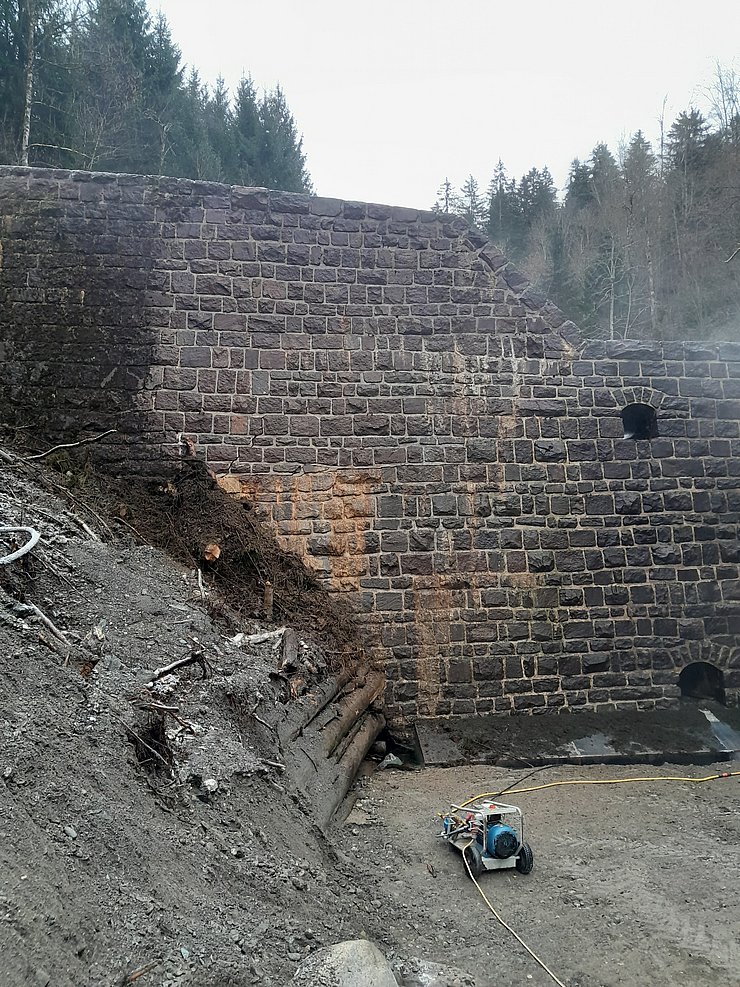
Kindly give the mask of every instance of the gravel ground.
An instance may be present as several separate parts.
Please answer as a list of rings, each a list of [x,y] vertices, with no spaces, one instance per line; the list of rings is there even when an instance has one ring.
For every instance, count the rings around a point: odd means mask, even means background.
[[[513,871],[484,874],[480,882],[497,910],[568,987],[615,987],[623,985],[684,984],[693,987],[738,983],[740,963],[740,776],[700,785],[650,782],[631,785],[559,788],[508,798],[522,807],[536,867],[526,878]],[[415,915],[416,937],[394,936],[395,947],[454,964],[474,975],[479,986],[553,983],[495,921],[464,872],[461,856],[434,837],[439,827],[434,815],[460,799],[508,785],[518,774],[496,768],[472,767],[375,774],[347,824],[346,835],[362,869],[384,870],[396,909],[387,916],[389,929]],[[541,772],[524,784],[576,778],[601,779],[663,774],[701,776],[734,768],[726,763],[702,768],[573,767]]]

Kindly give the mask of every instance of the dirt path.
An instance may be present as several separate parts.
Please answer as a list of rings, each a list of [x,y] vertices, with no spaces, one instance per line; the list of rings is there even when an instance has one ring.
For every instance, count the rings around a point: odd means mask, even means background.
[[[604,987],[681,984],[696,987],[738,983],[740,923],[740,777],[700,785],[655,783],[602,787],[563,788],[510,798],[524,809],[529,839],[535,852],[535,869],[528,878],[510,871],[483,875],[482,885],[504,917],[569,987]],[[546,985],[552,982],[494,920],[464,873],[460,856],[436,839],[436,814],[450,802],[506,785],[517,775],[500,769],[479,767],[378,774],[367,784],[366,795],[347,823],[346,837],[362,868],[382,869],[399,915],[388,914],[389,945],[461,967],[476,977],[479,987],[521,984]],[[531,779],[530,784],[561,779],[625,777],[659,773],[701,775],[728,769],[726,764],[713,767],[651,769],[600,767],[548,770]]]

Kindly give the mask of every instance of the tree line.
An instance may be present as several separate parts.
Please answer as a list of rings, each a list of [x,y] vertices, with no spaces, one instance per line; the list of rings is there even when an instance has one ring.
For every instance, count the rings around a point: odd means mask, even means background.
[[[485,231],[529,277],[589,334],[610,338],[738,337],[740,322],[740,77],[730,69],[718,67],[706,117],[694,107],[679,114],[654,148],[640,130],[616,153],[599,143],[587,161],[573,160],[562,199],[547,168],[533,168],[517,180],[499,161],[484,192],[472,175],[458,191],[447,180],[439,190],[435,209],[460,214]],[[301,137],[282,90],[260,91],[248,75],[231,94],[221,78],[209,88],[194,68],[186,68],[164,15],[150,16],[144,0],[0,0],[0,162],[193,178],[297,191],[312,190]]]
[[[282,89],[260,92],[251,78],[244,76],[232,96],[221,78],[210,88],[202,82],[195,68],[187,69],[164,16],[150,17],[144,0],[0,0],[0,163],[23,163],[41,166],[175,176],[304,192],[312,188],[300,135]]]
[[[603,143],[597,144],[588,161],[573,160],[562,200],[547,168],[534,168],[518,179],[509,176],[500,159],[484,192],[472,174],[458,191],[446,180],[439,190],[434,209],[460,214],[481,229],[588,334],[604,338],[740,338],[740,79],[733,71],[718,66],[710,96],[711,112],[706,117],[694,107],[680,113],[668,128],[662,125],[659,147],[653,147],[640,130],[615,154]]]

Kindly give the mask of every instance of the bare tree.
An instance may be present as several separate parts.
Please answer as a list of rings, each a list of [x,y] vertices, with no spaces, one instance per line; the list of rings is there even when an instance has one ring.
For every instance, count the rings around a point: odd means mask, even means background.
[[[718,61],[715,66],[715,74],[713,82],[706,93],[711,109],[711,115],[716,121],[726,141],[737,147],[740,143],[740,75],[732,68],[724,67]]]
[[[24,13],[26,22],[25,43],[24,100],[24,112],[21,139],[21,147],[20,162],[24,167],[29,165],[29,151],[34,80],[34,44],[36,13],[35,0],[25,0]]]

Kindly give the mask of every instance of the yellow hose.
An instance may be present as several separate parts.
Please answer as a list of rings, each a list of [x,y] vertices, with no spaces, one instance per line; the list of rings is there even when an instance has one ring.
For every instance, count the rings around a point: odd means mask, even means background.
[[[473,882],[489,909],[497,920],[520,944],[535,961],[550,977],[559,987],[567,987],[527,944],[512,927],[507,924],[491,903],[473,874],[467,858],[467,852],[470,846],[475,841],[471,840],[472,841],[463,848],[463,858],[469,877]]]
[[[701,777],[675,776],[659,776],[612,779],[577,779],[556,781],[531,787],[510,789],[505,792],[486,792],[472,797],[459,805],[461,809],[480,799],[487,798],[498,798],[500,794],[510,795],[527,793],[564,786],[592,786],[672,781],[688,783],[704,783],[720,779],[740,776],[740,771],[724,772]]]
[[[604,785],[672,781],[688,783],[704,783],[720,779],[740,776],[740,771],[719,773],[698,778],[685,776],[660,776],[616,779],[578,779],[557,781],[531,787],[510,789],[504,794],[524,794],[558,787],[582,785]],[[491,903],[473,874],[467,858],[467,851],[473,841],[463,848],[463,858],[467,872],[487,906],[496,919],[518,942],[559,987],[566,987],[563,983],[508,924],[504,920]],[[460,809],[483,798],[495,798],[504,793],[490,792],[477,795],[460,804]]]

